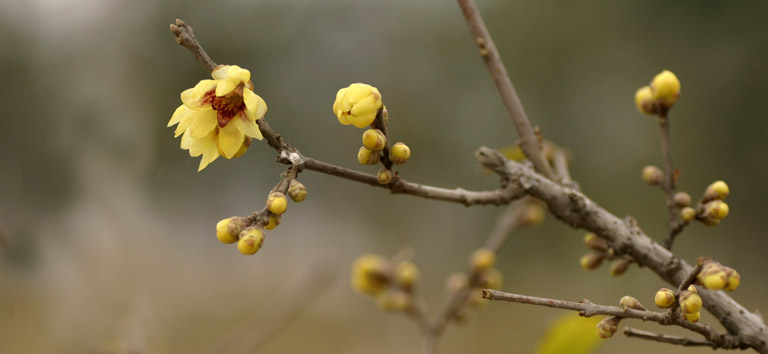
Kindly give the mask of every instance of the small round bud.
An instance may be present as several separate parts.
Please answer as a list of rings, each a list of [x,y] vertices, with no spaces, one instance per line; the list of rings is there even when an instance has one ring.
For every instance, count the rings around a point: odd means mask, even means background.
[[[368,149],[365,147],[360,147],[357,157],[358,158],[358,162],[364,165],[372,165],[376,164],[380,161],[380,157],[379,153]]]
[[[640,113],[647,114],[656,114],[656,109],[653,102],[653,97],[650,86],[643,86],[636,91],[635,96],[635,103],[637,108]]]
[[[696,215],[696,210],[690,207],[686,207],[682,209],[680,213],[681,217],[685,222],[689,222],[695,219]]]
[[[470,268],[473,271],[483,271],[494,267],[496,261],[496,257],[495,253],[491,250],[486,248],[481,248],[474,251],[470,258]]]
[[[728,276],[723,268],[719,263],[711,262],[706,264],[702,269],[697,276],[698,281],[705,287],[711,290],[720,290],[725,288],[728,280]]]
[[[700,311],[703,303],[701,297],[697,293],[685,290],[681,293],[680,298],[680,306],[681,310],[685,313],[691,314]]]
[[[619,321],[620,323],[621,318],[611,316],[603,319],[596,326],[597,333],[600,338],[606,339],[611,337],[617,332]]]
[[[620,305],[625,312],[628,309],[642,310],[646,310],[643,305],[639,303],[639,302],[636,298],[629,296],[623,296],[620,300]]]
[[[385,148],[387,143],[387,138],[381,130],[377,129],[369,129],[364,132],[362,136],[362,140],[363,146],[370,150],[375,151],[379,151]]]
[[[725,272],[726,272],[727,278],[727,283],[725,289],[725,290],[730,291],[732,291],[736,289],[740,284],[740,276],[738,272],[732,268],[728,267],[723,267]]]
[[[686,289],[689,291],[694,293],[698,293],[698,291],[696,287],[692,284]]]
[[[385,168],[381,168],[377,173],[377,179],[380,184],[385,185],[391,183],[391,182],[393,178],[393,174],[391,170]]]
[[[649,165],[642,168],[642,178],[645,183],[649,185],[658,185],[662,183],[663,179],[663,173],[660,168],[655,166]]]
[[[283,214],[287,208],[287,200],[284,194],[279,192],[272,192],[269,196],[267,200],[266,205],[267,209],[274,214],[279,215]]]
[[[684,192],[676,192],[673,197],[673,201],[677,206],[681,208],[688,207],[691,203],[692,199],[690,195],[688,193]]]
[[[379,308],[385,311],[401,311],[405,310],[410,307],[411,303],[411,297],[408,293],[401,291],[394,290],[396,291],[388,291],[383,293],[377,297],[377,304]]]
[[[492,268],[482,272],[481,276],[478,282],[478,286],[482,288],[499,289],[502,287],[503,281],[503,275],[499,269]]]
[[[658,290],[655,296],[654,300],[656,305],[660,308],[668,308],[674,305],[675,301],[675,294],[673,290],[665,288],[661,288],[663,289]]]
[[[397,142],[399,143],[394,144],[390,150],[389,155],[390,160],[395,164],[399,165],[403,164],[409,160],[411,154],[410,149],[408,146],[401,142]]]
[[[701,315],[699,310],[699,312],[691,313],[683,313],[683,317],[689,322],[694,323],[698,323]]]
[[[281,216],[279,215],[270,215],[268,221],[268,223],[263,227],[267,230],[272,230],[278,226],[280,224],[281,220]]]
[[[241,232],[243,227],[242,218],[238,217],[234,217],[220,220],[216,226],[216,231],[217,237],[219,241],[226,244],[230,244],[238,241]]]
[[[293,201],[297,203],[301,202],[305,200],[307,195],[307,190],[305,186],[300,182],[294,179],[290,182],[288,190],[288,194]]]
[[[583,239],[584,244],[589,248],[597,251],[608,252],[609,247],[606,241],[593,233],[586,233]]]
[[[584,255],[580,259],[580,264],[583,269],[588,270],[594,270],[599,268],[606,256],[604,253],[589,253]]]
[[[387,289],[391,278],[389,271],[390,267],[387,259],[380,255],[366,254],[359,257],[353,262],[351,280],[352,287],[359,292],[370,295],[377,295]]]
[[[620,259],[612,264],[609,270],[611,275],[614,276],[620,276],[624,274],[632,263],[632,261],[628,259]]]
[[[530,226],[536,226],[542,223],[544,219],[546,214],[544,209],[541,205],[537,203],[533,203],[525,206],[520,217],[522,224]]]
[[[720,200],[715,200],[710,202],[705,205],[705,213],[709,216],[721,220],[728,216],[729,212],[729,206],[724,202]]]
[[[709,185],[706,189],[704,195],[702,199],[702,203],[704,203],[713,200],[722,200],[726,198],[730,193],[728,185],[724,181],[718,180]]]
[[[464,273],[453,273],[447,278],[446,283],[446,288],[449,293],[454,293],[459,291],[467,287],[469,283],[467,275]]]
[[[667,108],[672,107],[679,97],[681,92],[681,84],[675,74],[668,70],[665,70],[654,77],[650,85],[653,99],[661,106]]]
[[[396,281],[402,288],[407,289],[411,289],[418,280],[419,276],[419,271],[415,264],[409,261],[404,261],[397,264],[395,268],[395,277]]]
[[[262,246],[264,239],[264,235],[261,229],[254,227],[249,227],[242,231],[237,245],[238,249],[242,254],[247,255],[252,255],[256,253]]]

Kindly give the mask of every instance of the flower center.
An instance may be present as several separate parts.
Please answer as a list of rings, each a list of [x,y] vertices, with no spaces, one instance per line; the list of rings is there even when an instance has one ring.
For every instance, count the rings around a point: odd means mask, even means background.
[[[215,94],[215,88],[207,92],[203,99],[205,103],[210,102],[213,109],[217,111],[217,118],[219,127],[223,128],[236,116],[244,112],[245,106],[243,95],[243,91],[244,85],[241,83],[231,92],[223,96],[217,97]]]

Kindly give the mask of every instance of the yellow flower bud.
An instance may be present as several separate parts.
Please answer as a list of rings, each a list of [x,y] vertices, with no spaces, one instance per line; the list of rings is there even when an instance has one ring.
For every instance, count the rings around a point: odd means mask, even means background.
[[[454,293],[467,287],[469,282],[466,273],[453,273],[447,278],[446,283],[446,288],[449,293]]]
[[[740,277],[739,273],[732,268],[728,267],[724,267],[724,271],[726,272],[727,278],[727,283],[725,289],[725,290],[730,291],[732,291],[736,289],[740,284]]]
[[[675,301],[675,295],[674,291],[666,288],[661,288],[663,289],[658,290],[655,296],[654,300],[656,304],[660,308],[668,308],[674,305]]]
[[[522,212],[521,219],[522,224],[530,226],[536,226],[542,223],[545,217],[546,213],[544,209],[540,204],[536,203],[532,203],[525,206]]]
[[[307,195],[307,190],[305,186],[300,182],[294,179],[290,182],[288,190],[288,194],[293,201],[298,203],[304,201]]]
[[[705,212],[707,215],[721,220],[728,216],[729,212],[729,206],[724,202],[720,200],[715,200],[710,202],[705,205]]]
[[[365,147],[360,147],[357,157],[359,163],[366,165],[372,165],[376,164],[380,161],[380,157],[379,153],[368,149]]]
[[[364,132],[362,136],[363,146],[370,150],[379,151],[386,147],[387,141],[386,137],[381,130],[377,129],[369,129]]]
[[[495,253],[491,250],[486,248],[481,248],[474,251],[470,258],[470,268],[474,271],[483,271],[494,267],[496,261],[496,257]]]
[[[239,217],[233,217],[219,221],[216,226],[216,231],[217,237],[219,241],[226,244],[230,244],[238,241],[239,236],[243,226],[242,223],[242,219]]]
[[[686,289],[689,291],[694,293],[698,293],[698,292],[697,288],[693,285],[688,285],[690,286]]]
[[[635,96],[635,103],[637,108],[640,113],[647,114],[656,114],[656,109],[653,102],[653,97],[650,86],[643,86],[636,91]]]
[[[692,323],[696,323],[699,322],[701,314],[700,315],[700,310],[699,312],[691,313],[683,313],[684,319]]]
[[[377,304],[379,308],[385,311],[401,311],[405,310],[409,308],[411,304],[411,297],[408,293],[401,291],[394,290],[396,291],[387,291],[377,296]]]
[[[653,99],[662,107],[669,108],[678,100],[681,92],[681,84],[675,74],[667,70],[665,70],[654,77],[650,85]]]
[[[272,192],[269,196],[266,205],[267,209],[274,214],[279,215],[283,214],[287,208],[287,200],[284,194],[279,192]]]
[[[636,298],[629,296],[623,296],[620,300],[620,305],[625,312],[628,309],[642,310],[646,310],[643,306]]]
[[[240,252],[245,255],[252,255],[256,253],[261,247],[263,243],[264,239],[264,235],[261,229],[254,227],[249,227],[241,232],[237,247]]]
[[[369,125],[374,121],[379,109],[382,105],[381,96],[377,88],[366,84],[358,83],[353,83],[349,87],[340,89],[337,93],[335,101],[333,105],[333,110],[341,124],[347,125],[351,124],[358,128],[363,128]]]
[[[376,295],[387,289],[391,278],[389,271],[389,265],[387,259],[380,255],[366,254],[359,257],[353,262],[351,280],[352,287],[359,292],[371,295]]]
[[[712,200],[723,200],[728,197],[729,193],[729,187],[723,180],[718,180],[709,185],[706,189],[704,195],[702,199],[702,203],[708,202]]]
[[[583,239],[584,244],[589,248],[598,251],[604,252],[608,251],[609,247],[606,241],[593,233],[586,233]]]
[[[685,290],[681,293],[680,298],[680,306],[681,310],[685,313],[692,314],[692,313],[699,312],[702,307],[702,299],[697,293]]]
[[[632,262],[631,260],[627,259],[620,259],[612,264],[609,270],[610,274],[613,276],[619,276],[624,274],[628,269]]]
[[[411,154],[410,149],[408,146],[401,142],[397,142],[399,143],[394,144],[390,150],[389,155],[390,160],[395,164],[399,165],[403,164],[409,160]]]
[[[596,327],[597,333],[600,338],[606,339],[611,337],[617,332],[619,321],[620,323],[621,318],[611,316],[603,319],[598,323]]]
[[[689,222],[695,219],[696,215],[696,210],[690,207],[686,207],[681,210],[681,217],[685,222]]]
[[[278,226],[280,224],[281,220],[281,216],[279,215],[270,215],[268,221],[268,223],[263,227],[267,230],[272,230]]]
[[[418,280],[419,276],[419,271],[415,264],[409,261],[404,261],[397,264],[395,268],[395,278],[397,283],[403,288],[407,289],[411,289]]]
[[[673,197],[673,201],[677,206],[681,208],[688,207],[691,203],[692,199],[690,195],[688,193],[684,192],[676,192]]]
[[[711,263],[706,263],[702,269],[697,276],[698,281],[704,286],[708,289],[713,290],[720,290],[725,288],[728,280],[728,276],[723,268],[720,264],[713,262],[709,262]]]
[[[385,168],[381,168],[377,173],[377,179],[380,184],[385,185],[391,183],[392,179],[393,179],[393,175],[392,171]]]
[[[649,185],[658,185],[662,182],[664,178],[661,169],[657,167],[652,165],[647,165],[642,170],[642,178],[645,183]]]
[[[481,275],[478,283],[479,287],[483,288],[500,289],[503,283],[503,275],[501,271],[495,268],[484,270]]]
[[[604,253],[590,253],[583,255],[580,259],[580,264],[583,269],[588,270],[594,270],[600,267],[602,263],[606,256]]]

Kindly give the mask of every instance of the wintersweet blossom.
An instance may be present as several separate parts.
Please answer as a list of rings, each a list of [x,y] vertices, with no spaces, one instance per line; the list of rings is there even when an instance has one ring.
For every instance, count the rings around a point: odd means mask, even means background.
[[[351,124],[359,128],[363,128],[371,124],[374,120],[379,110],[382,105],[381,96],[377,88],[366,84],[358,83],[354,83],[348,87],[340,89],[337,93],[335,101],[333,105],[333,110],[340,123],[347,125]]]
[[[250,72],[235,65],[221,65],[212,71],[213,80],[201,80],[196,86],[181,93],[182,105],[178,107],[168,123],[168,127],[178,124],[175,131],[175,137],[181,136],[181,148],[188,151],[193,158],[202,155],[198,170],[199,172],[220,156],[230,159],[243,155],[250,144],[251,138],[263,139],[256,120],[263,118],[268,108],[264,100],[253,92],[253,85],[250,79]]]

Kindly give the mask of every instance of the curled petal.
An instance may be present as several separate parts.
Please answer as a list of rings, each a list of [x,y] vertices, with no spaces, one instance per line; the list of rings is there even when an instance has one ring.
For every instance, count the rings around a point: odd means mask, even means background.
[[[216,111],[212,109],[205,109],[200,111],[198,115],[192,123],[190,128],[190,132],[193,138],[199,139],[204,137],[210,133],[216,126],[218,122],[217,117]]]
[[[211,148],[216,149],[216,143],[215,145],[216,137],[216,133],[217,132],[213,131],[202,139],[196,139],[191,137],[189,138],[190,142],[189,150],[190,156],[196,157],[202,155]]]
[[[172,116],[167,125],[167,127],[170,127],[180,122],[182,118],[186,113],[187,109],[184,105],[180,105],[175,111]]]
[[[237,128],[237,123],[233,124],[228,124],[220,130],[218,138],[218,145],[227,159],[231,158],[239,151],[244,139],[244,134],[241,130]],[[240,122],[236,118],[233,122]]]
[[[179,122],[175,131],[175,137],[177,137],[185,132],[190,126],[201,112],[202,111],[189,109],[187,108],[186,115],[182,116]]]
[[[225,95],[229,93],[235,89],[240,82],[240,81],[235,78],[227,78],[219,81],[216,87],[216,96],[220,97]]]
[[[267,110],[267,106],[264,100],[259,96],[254,93],[249,89],[243,89],[243,98],[246,105],[247,110],[251,112],[255,119],[261,119],[265,114]]]
[[[356,115],[365,115],[370,114],[370,112],[378,110],[381,105],[381,101],[376,99],[378,98],[373,95],[369,95],[354,105],[351,110],[351,114]]]
[[[214,79],[218,80],[222,80],[227,78],[227,74],[230,68],[230,65],[219,65],[213,70],[211,74]]]
[[[207,167],[210,163],[217,159],[220,155],[219,155],[217,150],[215,144],[210,144],[210,145],[205,151],[199,165],[198,172],[202,170]]]
[[[246,136],[258,139],[258,140],[262,140],[263,136],[259,129],[258,123],[247,118],[243,119],[241,116],[234,119],[235,120],[241,121],[242,129],[241,129]]]

